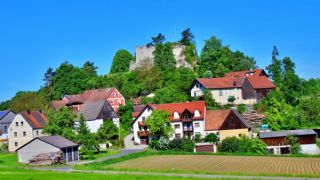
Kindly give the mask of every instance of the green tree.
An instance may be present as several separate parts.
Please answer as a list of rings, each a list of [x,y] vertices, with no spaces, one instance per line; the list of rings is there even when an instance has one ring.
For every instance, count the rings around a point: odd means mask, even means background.
[[[24,91],[20,91],[16,93],[16,94],[11,100],[8,105],[8,108],[15,112],[20,112],[28,110],[46,110],[48,107],[49,103],[46,99],[46,98],[40,95],[36,92]]]
[[[49,134],[52,135],[60,135],[68,139],[75,140],[76,140],[75,130],[74,125],[74,120],[76,117],[76,116],[72,111],[72,110],[65,107],[63,107],[58,110],[59,111],[49,110],[47,113],[48,122],[45,126],[44,128],[44,132]]]
[[[239,152],[240,148],[240,140],[236,137],[232,136],[234,137],[228,137],[222,140],[222,141],[218,146],[218,151],[223,152]]]
[[[164,40],[165,42],[165,37],[162,33],[158,33],[158,35],[154,37],[151,37],[152,40],[153,41],[147,44],[148,48],[150,46],[155,46],[159,44],[163,44]]]
[[[134,60],[134,56],[128,51],[123,49],[117,51],[113,58],[113,60],[110,72],[113,73],[125,72],[129,71],[130,63],[130,62]]]
[[[161,110],[156,110],[151,113],[151,115],[146,119],[145,123],[148,127],[151,135],[156,139],[160,139],[158,138],[163,137],[169,138],[171,131],[172,133],[172,128],[170,122],[170,118],[171,116],[169,112]]]
[[[97,76],[97,71],[98,67],[94,66],[94,62],[86,61],[81,69],[89,76]]]
[[[4,101],[0,102],[0,112],[1,110],[5,110],[9,109],[9,105],[10,101],[8,100],[6,101]]]
[[[191,33],[190,28],[186,28],[188,29],[183,30],[181,34],[182,35],[182,39],[180,41],[181,44],[189,46],[190,45],[194,43],[194,35]]]
[[[45,86],[47,86],[51,85],[53,79],[55,75],[55,70],[54,72],[53,68],[49,67],[44,75],[43,81],[45,82]]]
[[[150,67],[152,68],[142,69],[138,69],[137,71],[137,75],[136,79],[139,83],[140,84],[140,88],[143,90],[142,95],[147,95],[156,90],[162,87],[162,82],[160,70],[156,67]]]
[[[301,147],[298,141],[298,137],[292,136],[294,135],[289,135],[285,140],[285,144],[290,145],[290,150],[291,154],[297,154],[301,152]]]
[[[299,106],[301,118],[305,121],[302,122],[305,122],[304,126],[309,127],[311,127],[320,126],[320,99],[318,96],[312,95],[314,96],[306,97],[305,97],[300,100],[300,104]]]
[[[272,63],[270,65],[266,67],[267,70],[269,75],[278,86],[281,84],[282,80],[282,65],[281,60],[278,59],[279,54],[278,50],[276,46],[274,46],[272,53]]]
[[[118,110],[119,117],[120,119],[121,127],[125,129],[126,130],[130,130],[131,126],[131,123],[133,119],[132,118],[133,109],[133,105],[132,101],[126,101],[126,104],[124,106],[122,105],[121,104]]]
[[[77,140],[82,148],[84,148],[86,152],[87,153],[92,155],[94,153],[92,153],[95,149],[99,151],[99,144],[95,139],[95,135],[92,133],[90,131],[85,119],[84,118],[84,117],[81,113],[78,126],[76,130],[77,130],[77,134],[76,136]]]
[[[208,109],[211,110],[217,109],[221,109],[221,106],[216,102],[211,93],[209,90],[204,90],[204,96],[202,97],[203,99],[206,103]]]
[[[119,135],[119,131],[117,127],[114,124],[112,120],[105,120],[100,128],[98,129],[97,134],[97,138],[100,143],[104,143],[113,142],[118,139]]]
[[[159,68],[162,71],[172,71],[174,70],[176,66],[176,62],[175,58],[173,54],[172,47],[171,43],[167,43],[163,44],[157,44],[153,53],[154,57],[154,62],[155,66]]]
[[[211,133],[207,135],[206,135],[204,140],[206,141],[204,142],[217,143],[218,142],[218,138],[216,134],[215,133]]]

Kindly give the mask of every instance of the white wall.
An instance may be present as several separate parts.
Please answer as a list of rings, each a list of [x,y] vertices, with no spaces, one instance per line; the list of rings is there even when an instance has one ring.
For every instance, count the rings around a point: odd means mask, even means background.
[[[182,122],[175,122],[171,123],[171,125],[174,131],[173,132],[172,136],[169,138],[171,139],[175,138],[175,134],[180,134],[182,138],[183,136],[183,129]],[[180,125],[180,127],[176,129],[175,127],[176,123],[178,125]]]
[[[190,93],[191,91],[191,97],[199,97],[204,95],[204,94],[201,88],[200,89],[200,84],[198,83],[194,83],[196,84],[192,87]]]
[[[305,145],[301,145],[301,152],[304,154],[320,154],[320,150],[318,146],[315,144],[303,144]]]
[[[205,136],[205,121],[193,121],[194,135],[195,137],[195,134],[200,133],[201,137],[204,138]],[[199,127],[195,127],[195,123],[199,123]]]
[[[87,124],[90,131],[90,132],[95,133],[97,132],[100,127],[103,123],[103,119],[96,119],[98,120],[94,120],[86,121],[86,125]],[[75,122],[75,126],[77,127],[79,126],[79,122],[77,122],[79,121]]]
[[[142,122],[144,116],[146,120],[151,114],[152,112],[152,110],[145,109],[140,115],[136,121],[134,122],[133,126],[134,138],[134,142],[138,144],[142,143],[141,142],[140,139],[138,135],[139,127],[138,122]]]

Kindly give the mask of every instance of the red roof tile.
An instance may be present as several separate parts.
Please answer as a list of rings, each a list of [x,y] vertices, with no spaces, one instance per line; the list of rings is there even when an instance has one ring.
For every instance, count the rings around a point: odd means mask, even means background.
[[[225,121],[231,110],[207,110],[206,115],[205,125],[205,129],[206,131],[210,131],[219,130],[224,121]]]
[[[270,80],[267,77],[263,76],[251,76],[247,77],[247,78],[252,86],[253,86],[254,89],[272,89],[276,88],[275,84]]]
[[[33,112],[24,112],[20,113],[23,117],[29,124],[32,128],[37,129],[43,128],[46,123],[48,122],[47,118],[43,112],[35,111]]]
[[[205,88],[212,89],[216,89],[233,88],[241,88],[243,83],[244,79],[243,77],[237,78],[227,77],[224,77],[220,78],[197,78],[197,81],[201,83]]]
[[[185,102],[179,103],[161,104],[157,104],[159,105],[154,104],[150,104],[151,107],[156,110],[164,110],[170,112],[171,116],[171,120],[173,120],[173,114],[174,112],[178,112],[180,115],[186,110],[187,110],[192,113],[194,113],[195,110],[198,110],[200,113],[200,117],[197,117],[197,119],[204,119],[205,107],[206,109],[205,101],[195,101],[193,102]]]
[[[266,75],[265,71],[262,69],[256,69],[254,70],[248,70],[240,71],[232,72],[225,74],[224,78],[225,77],[245,77],[249,75],[251,72],[253,76],[262,76]]]

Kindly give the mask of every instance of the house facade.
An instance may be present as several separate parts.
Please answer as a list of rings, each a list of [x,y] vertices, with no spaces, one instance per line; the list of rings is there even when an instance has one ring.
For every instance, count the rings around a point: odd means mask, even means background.
[[[30,159],[31,160],[35,157],[42,154],[43,157],[45,155],[56,156],[58,152],[62,152],[63,156],[63,161],[67,163],[77,161],[79,160],[79,145],[63,137],[59,136],[43,136],[41,137],[37,137],[28,142],[27,143],[16,150],[17,152],[18,158],[18,162],[23,163],[30,163]],[[50,157],[48,158],[52,158],[54,157]],[[48,163],[51,164],[52,162]]]
[[[0,145],[4,143],[7,143],[8,137],[8,129],[11,123],[16,115],[15,113],[10,110],[3,110],[5,111],[0,111]]]
[[[92,90],[88,90],[81,94],[71,95],[65,95],[61,100],[52,102],[52,106],[57,110],[64,106],[72,107],[73,109],[77,110],[81,109],[81,106],[86,102],[94,102],[103,100],[109,103],[116,113],[118,110],[120,105],[125,105],[125,99],[123,95],[115,88],[114,87],[112,88],[98,89]]]
[[[16,115],[12,122],[11,123],[8,129],[8,149],[11,153],[17,149],[36,137],[44,136],[43,131],[44,126],[48,121],[44,113],[40,111],[27,111]]]
[[[241,134],[246,135],[250,137],[251,132],[251,128],[249,124],[242,118],[240,114],[233,110],[223,110],[223,116],[219,115],[220,110],[207,110],[206,106],[204,101],[196,101],[194,102],[175,103],[167,104],[160,104],[156,105],[154,104],[146,105],[144,109],[139,113],[133,121],[132,124],[134,135],[134,142],[138,144],[147,144],[150,138],[151,138],[148,127],[144,123],[154,110],[163,110],[169,112],[171,115],[170,120],[173,131],[169,139],[177,138],[188,137],[194,138],[197,133],[203,138],[210,133],[216,133],[221,140],[226,137],[233,136],[238,136]]]
[[[267,94],[271,90],[276,88],[272,81],[269,80],[267,75],[264,70],[260,69],[255,70],[243,71],[228,73],[224,77],[218,78],[199,78],[194,81],[191,88],[190,93],[192,97],[198,97],[203,96],[206,90],[210,92],[215,101],[223,105],[229,103],[228,100],[230,97],[234,97],[235,99],[233,103],[236,104],[249,104],[251,105],[262,100]]]
[[[286,138],[290,135],[292,135],[298,138],[298,143],[300,144],[301,148],[301,153],[308,154],[320,154],[320,150],[316,143],[317,135],[317,134],[314,130],[310,129],[305,129],[307,130],[285,130],[279,131],[261,132],[260,131],[259,136],[263,142],[267,144],[267,148],[270,154],[289,154],[290,152],[290,145],[286,143]]]

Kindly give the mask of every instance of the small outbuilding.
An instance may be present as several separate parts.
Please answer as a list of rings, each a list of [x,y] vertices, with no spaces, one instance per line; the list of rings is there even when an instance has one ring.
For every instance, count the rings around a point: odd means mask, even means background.
[[[42,155],[47,155],[51,156],[52,162],[54,162],[54,159],[57,154],[62,153],[62,155],[63,161],[67,163],[77,161],[79,160],[79,145],[63,137],[59,136],[44,136],[40,137],[37,137],[27,143],[16,150],[17,152],[18,157],[18,161],[21,163],[29,163],[34,160],[35,157],[38,157]]]

